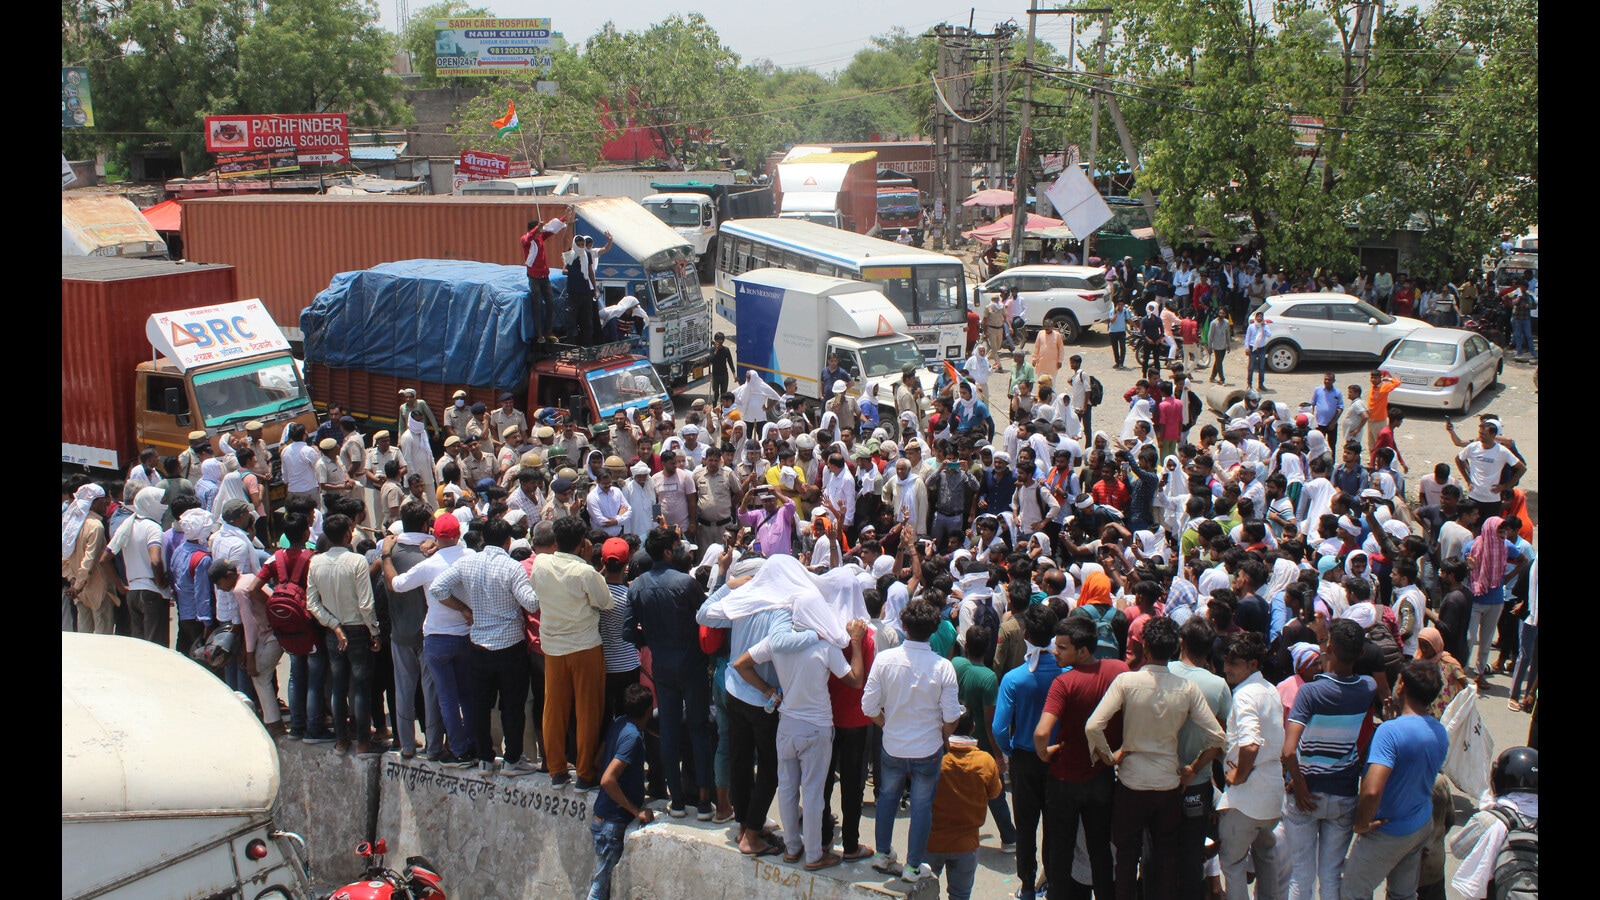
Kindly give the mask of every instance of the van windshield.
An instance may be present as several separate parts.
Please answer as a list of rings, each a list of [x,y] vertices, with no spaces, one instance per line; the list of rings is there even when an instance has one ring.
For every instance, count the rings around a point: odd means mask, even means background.
[[[651,400],[659,399],[670,406],[670,402],[657,372],[650,362],[641,359],[630,365],[612,369],[588,372],[585,376],[602,420],[607,420],[621,408],[641,408],[648,405]]]
[[[217,427],[265,416],[309,402],[300,374],[291,357],[284,355],[249,360],[230,367],[201,373],[193,376],[196,398],[206,427]]]
[[[903,340],[873,346],[863,347],[860,351],[865,376],[871,378],[892,376],[899,377],[905,365],[912,364],[922,366],[925,360],[913,339],[907,338]]]

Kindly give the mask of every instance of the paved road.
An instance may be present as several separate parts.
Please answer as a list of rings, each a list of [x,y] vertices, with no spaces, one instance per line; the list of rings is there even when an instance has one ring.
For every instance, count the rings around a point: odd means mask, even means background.
[[[1468,437],[1475,432],[1475,415],[1487,413],[1499,414],[1530,466],[1521,486],[1527,493],[1530,513],[1537,519],[1539,502],[1538,403],[1531,366],[1508,360],[1498,387],[1478,397],[1466,415],[1452,414],[1458,433]],[[1452,462],[1457,452],[1444,428],[1444,412],[1407,409],[1408,417],[1397,434],[1397,443],[1409,467],[1407,494],[1415,499],[1417,480],[1440,462]],[[1065,355],[1081,354],[1086,371],[1100,378],[1105,388],[1105,403],[1095,411],[1097,428],[1121,428],[1121,394],[1140,377],[1133,371],[1113,371],[1109,340],[1102,325],[1085,332]],[[1268,375],[1264,398],[1293,406],[1309,401],[1325,372],[1334,372],[1341,387],[1352,382],[1367,386],[1375,360],[1362,363],[1308,363],[1289,375]],[[983,827],[974,897],[999,898],[1018,890],[1014,857],[1002,853],[992,817]],[[1509,676],[1494,676],[1489,692],[1480,700],[1480,710],[1497,750],[1527,742],[1528,715],[1509,711],[1506,704]],[[1227,358],[1233,386],[1243,388],[1244,358],[1237,349]],[[1008,376],[996,374],[989,381],[989,396],[1005,398]],[[895,845],[903,856],[908,825],[903,813],[896,823]],[[999,431],[1008,424],[1004,400],[990,405]],[[1458,793],[1456,823],[1463,823],[1474,805]],[[862,824],[863,840],[871,841],[873,807],[867,806]],[[714,327],[733,337],[735,328],[718,316]],[[685,410],[692,397],[704,394],[691,394],[680,403]],[[1457,861],[1449,859],[1448,871],[1453,873]],[[1539,544],[1538,529],[1533,542]]]

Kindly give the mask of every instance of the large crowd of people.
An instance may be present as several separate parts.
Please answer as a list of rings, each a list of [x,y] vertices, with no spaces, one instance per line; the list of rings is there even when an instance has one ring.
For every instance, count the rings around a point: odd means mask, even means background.
[[[1366,897],[1386,882],[1390,897],[1442,897],[1444,825],[1435,783],[1448,745],[1440,718],[1455,696],[1509,673],[1512,708],[1537,712],[1538,565],[1521,477],[1529,468],[1499,419],[1485,416],[1455,462],[1413,478],[1393,438],[1404,417],[1386,404],[1386,379],[1340,387],[1332,375],[1298,407],[1247,396],[1212,424],[1180,362],[1169,381],[1140,380],[1118,400],[1073,357],[1017,349],[1004,376],[1010,421],[999,429],[988,409],[1000,377],[975,385],[950,368],[926,397],[913,366],[887,396],[849,394],[850,372],[829,368],[822,405],[750,376],[680,414],[659,402],[583,429],[560,410],[470,407],[460,397],[442,417],[403,391],[399,442],[386,430],[367,435],[337,406],[315,433],[295,426],[281,449],[284,514],[269,519],[267,453],[256,422],[234,435],[197,434],[180,458],[147,453],[120,483],[63,483],[63,629],[134,635],[197,657],[254,702],[272,735],[368,757],[387,752],[594,791],[595,897],[606,897],[626,826],[655,812],[731,825],[738,851],[816,870],[858,860],[911,882],[943,876],[951,898],[971,895],[981,826],[992,816],[1025,897],[1247,898]],[[909,839],[895,847],[894,818],[906,811]]]

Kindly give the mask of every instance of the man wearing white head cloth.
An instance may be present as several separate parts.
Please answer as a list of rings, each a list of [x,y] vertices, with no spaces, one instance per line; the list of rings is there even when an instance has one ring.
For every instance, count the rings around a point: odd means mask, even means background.
[[[215,623],[213,593],[208,570],[212,560],[208,544],[214,521],[209,511],[197,508],[184,512],[176,526],[184,535],[184,541],[173,554],[174,582],[179,621],[176,651],[186,656],[195,644],[204,640]]]
[[[105,492],[99,485],[90,483],[77,489],[62,522],[63,631],[74,630],[73,611],[76,606],[76,630],[85,633],[110,634],[114,631],[113,611],[119,600],[112,586],[115,582],[114,571],[104,551],[107,539],[104,517],[108,503]]]
[[[824,791],[833,751],[833,718],[827,675],[838,676],[848,688],[861,688],[865,682],[864,643],[867,625],[861,587],[853,572],[841,569],[820,577],[807,573],[790,557],[772,558],[752,581],[740,590],[790,597],[796,627],[813,627],[823,639],[796,650],[774,651],[771,639],[763,639],[741,654],[732,664],[740,678],[766,698],[766,704],[782,709],[776,732],[780,816],[787,846],[786,862],[799,862],[803,847],[807,870],[824,869],[843,861],[837,854],[825,850],[821,837],[827,806]],[[770,663],[777,674],[776,684],[755,672],[757,663]],[[850,649],[847,661],[840,644]]]
[[[747,371],[746,380],[734,390],[735,409],[740,413],[740,418],[747,423],[753,423],[765,421],[768,404],[781,401],[781,396],[752,369]]]
[[[771,852],[772,844],[761,834],[777,787],[777,718],[766,711],[767,697],[730,666],[724,678],[731,758],[730,801],[740,825],[738,845],[741,852],[751,855]],[[695,616],[699,625],[729,629],[729,659],[737,659],[759,643],[766,642],[773,653],[799,651],[818,640],[816,631],[794,629],[793,596],[770,588],[769,583],[793,581],[782,576],[758,583],[754,577],[738,585],[737,590],[720,590],[704,603]],[[730,586],[752,575],[758,576],[775,561],[746,557],[728,571]],[[755,672],[769,685],[778,682],[777,670],[769,663],[756,663]],[[788,560],[797,569],[798,561]]]
[[[170,624],[166,561],[163,552],[164,535],[160,523],[168,508],[162,503],[162,490],[147,486],[135,493],[132,504],[135,515],[124,520],[113,534],[105,550],[107,561],[112,554],[122,554],[127,584],[132,635],[168,647]]]
[[[629,469],[630,476],[621,486],[623,498],[628,508],[628,515],[621,520],[621,534],[637,534],[642,539],[655,525],[656,505],[656,494],[649,466],[640,460]]]

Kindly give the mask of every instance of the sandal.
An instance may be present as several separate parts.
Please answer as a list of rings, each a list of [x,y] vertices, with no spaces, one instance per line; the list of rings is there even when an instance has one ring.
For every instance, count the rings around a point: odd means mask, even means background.
[[[778,855],[784,851],[781,846],[769,842],[765,844],[763,849],[747,851],[741,850],[741,854],[748,857],[760,857]]]
[[[842,857],[838,853],[827,852],[814,863],[806,863],[803,868],[807,871],[815,871],[839,865],[842,861]]]
[[[799,853],[792,854],[788,853],[783,853],[782,860],[784,863],[792,865],[800,862],[803,856],[803,851]]]
[[[1522,712],[1523,708],[1519,701],[1512,699],[1508,701],[1508,710],[1516,712]]]
[[[854,851],[844,853],[841,858],[846,861],[854,861],[871,858],[875,852],[872,847],[864,844],[858,844],[858,848]]]

